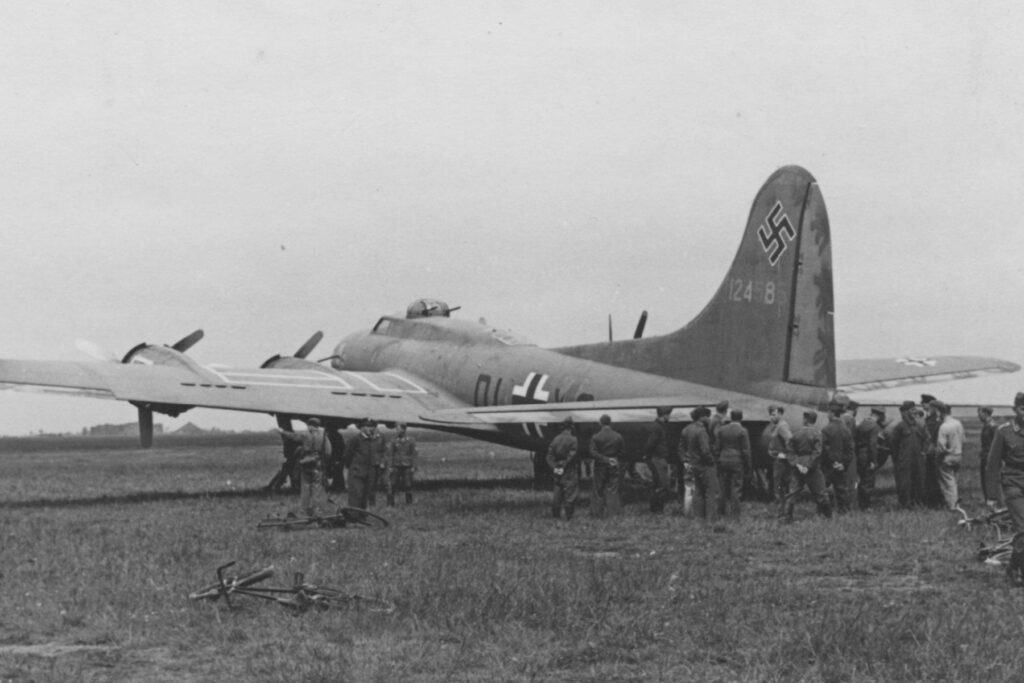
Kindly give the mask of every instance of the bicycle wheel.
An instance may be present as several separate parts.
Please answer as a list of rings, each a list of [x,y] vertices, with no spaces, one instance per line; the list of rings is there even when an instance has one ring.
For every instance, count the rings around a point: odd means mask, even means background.
[[[336,589],[316,586],[304,586],[302,591],[311,604],[318,609],[335,608],[347,608],[380,613],[390,613],[395,611],[396,606],[388,600],[344,593]]]
[[[384,528],[389,526],[388,520],[381,516],[363,509],[348,507],[339,507],[336,512],[332,517],[342,517],[345,521],[344,525],[355,525],[364,526],[372,528]]]
[[[318,522],[320,518],[312,517],[269,517],[262,520],[257,524],[257,528],[264,529],[275,528],[285,530],[299,529],[307,527]]]
[[[273,567],[266,567],[241,576],[230,577],[217,584],[212,585],[189,594],[190,600],[216,600],[231,593],[238,588],[244,588],[263,581],[273,576],[274,572]]]

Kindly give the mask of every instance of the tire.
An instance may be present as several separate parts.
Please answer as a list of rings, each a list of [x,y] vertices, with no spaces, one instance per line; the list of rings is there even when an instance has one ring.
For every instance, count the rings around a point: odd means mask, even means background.
[[[270,517],[262,520],[258,523],[257,528],[262,529],[266,529],[275,528],[284,530],[288,530],[305,528],[317,522],[319,518],[297,517]]]
[[[236,589],[250,586],[263,581],[273,576],[274,572],[273,567],[267,567],[239,577],[231,577],[224,580],[224,584],[215,584],[189,594],[190,600],[216,600],[231,593]]]
[[[306,590],[306,594],[316,608],[320,609],[335,608],[345,608],[378,613],[390,613],[395,611],[396,607],[393,603],[387,600],[343,593],[338,590],[330,588],[313,586]]]
[[[363,526],[373,528],[385,528],[389,526],[388,520],[381,516],[363,509],[348,507],[339,507],[334,515],[330,515],[330,519],[342,518],[345,521],[340,526]]]

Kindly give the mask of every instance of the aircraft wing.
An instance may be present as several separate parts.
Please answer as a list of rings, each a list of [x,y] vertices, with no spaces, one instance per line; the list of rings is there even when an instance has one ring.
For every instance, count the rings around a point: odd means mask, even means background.
[[[837,360],[837,382],[839,389],[848,392],[873,391],[915,384],[971,378],[994,373],[1012,373],[1021,369],[1021,365],[1000,359],[971,356],[914,356],[916,357]]]
[[[336,371],[330,368],[233,368],[151,364],[56,361],[0,360],[0,388],[77,394],[147,404],[163,413],[178,408],[198,407],[279,414],[320,416],[356,420],[366,417],[383,422],[406,422],[410,424],[428,424],[419,416],[436,411],[465,408],[463,402],[423,380],[403,371],[367,372]],[[476,428],[493,431],[494,427],[478,424]]]

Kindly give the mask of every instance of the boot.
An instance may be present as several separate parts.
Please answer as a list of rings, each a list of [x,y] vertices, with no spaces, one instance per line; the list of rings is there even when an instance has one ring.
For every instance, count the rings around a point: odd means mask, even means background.
[[[1011,586],[1016,587],[1024,587],[1024,536],[1019,535],[1014,541],[1013,550],[1006,568],[1007,579]]]

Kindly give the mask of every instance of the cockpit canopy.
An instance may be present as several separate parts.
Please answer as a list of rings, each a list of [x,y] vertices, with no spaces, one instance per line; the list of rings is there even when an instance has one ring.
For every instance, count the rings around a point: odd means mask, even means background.
[[[410,319],[428,317],[450,317],[451,312],[458,309],[458,307],[450,308],[447,303],[439,300],[431,299],[419,299],[408,305],[406,312],[406,318]]]

